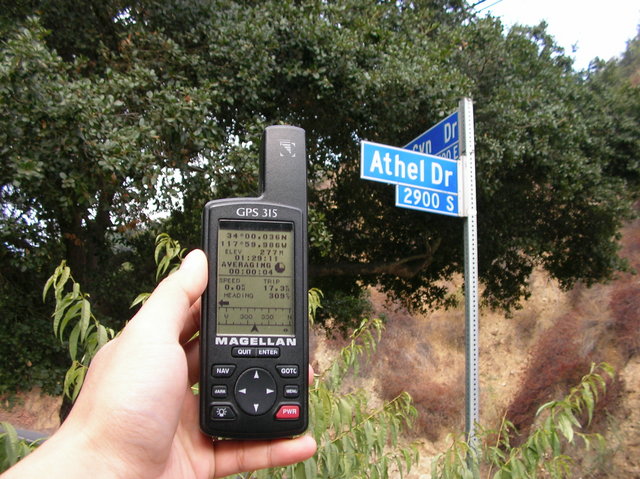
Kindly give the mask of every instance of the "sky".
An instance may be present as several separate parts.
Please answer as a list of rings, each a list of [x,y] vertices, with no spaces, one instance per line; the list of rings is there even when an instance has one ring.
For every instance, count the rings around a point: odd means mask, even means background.
[[[586,69],[593,58],[598,57],[605,60],[619,56],[626,48],[626,42],[636,36],[638,23],[640,25],[640,0],[612,0],[608,2],[599,0],[485,0],[476,7],[476,11],[482,14],[490,12],[494,16],[501,17],[505,26],[509,27],[514,24],[535,25],[544,19],[548,25],[547,31],[556,39],[557,44],[564,48],[566,54],[575,59],[574,66],[576,70]],[[578,48],[573,52],[574,45]]]

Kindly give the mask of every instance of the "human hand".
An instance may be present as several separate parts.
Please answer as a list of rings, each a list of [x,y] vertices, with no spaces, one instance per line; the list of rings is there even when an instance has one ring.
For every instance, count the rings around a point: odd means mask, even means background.
[[[198,424],[198,401],[189,388],[199,377],[199,340],[190,340],[199,328],[200,298],[207,283],[207,265],[204,253],[196,249],[185,258],[180,269],[161,282],[147,301],[118,337],[102,348],[93,360],[82,390],[74,407],[59,431],[36,451],[8,472],[6,477],[36,477],[36,470],[46,477],[62,477],[69,479],[76,477],[163,478],[215,478],[245,471],[291,464],[311,457],[317,447],[312,437],[267,441],[214,441],[200,432]]]

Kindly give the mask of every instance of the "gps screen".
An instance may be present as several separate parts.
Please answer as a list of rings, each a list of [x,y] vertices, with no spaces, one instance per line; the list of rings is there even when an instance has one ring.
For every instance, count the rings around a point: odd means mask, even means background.
[[[294,334],[294,240],[293,224],[288,222],[220,220],[217,245],[217,289],[216,320],[217,334],[225,335],[246,335],[289,336]]]

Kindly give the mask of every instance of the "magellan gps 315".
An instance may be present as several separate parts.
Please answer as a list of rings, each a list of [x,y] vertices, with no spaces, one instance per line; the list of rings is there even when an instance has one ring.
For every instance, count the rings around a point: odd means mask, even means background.
[[[200,425],[203,432],[214,437],[257,439],[288,437],[300,434],[306,430],[308,419],[308,320],[307,297],[307,194],[305,132],[300,128],[288,126],[270,126],[264,132],[260,165],[261,196],[254,198],[233,198],[211,201],[205,206],[203,216],[203,247],[209,259],[208,287],[202,298],[201,341]]]

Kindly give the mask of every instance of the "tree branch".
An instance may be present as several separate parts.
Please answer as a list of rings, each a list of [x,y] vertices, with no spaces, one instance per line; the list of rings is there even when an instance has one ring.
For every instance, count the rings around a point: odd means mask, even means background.
[[[427,251],[422,254],[414,255],[391,262],[359,263],[346,262],[316,265],[310,265],[310,276],[315,277],[340,276],[351,276],[389,274],[408,279],[415,276],[425,269],[432,263],[434,254],[441,244],[441,237],[431,243],[427,243],[426,247]]]

